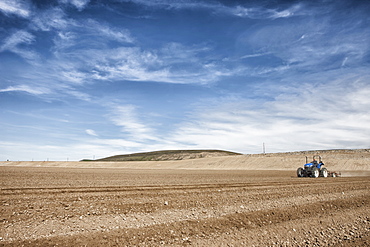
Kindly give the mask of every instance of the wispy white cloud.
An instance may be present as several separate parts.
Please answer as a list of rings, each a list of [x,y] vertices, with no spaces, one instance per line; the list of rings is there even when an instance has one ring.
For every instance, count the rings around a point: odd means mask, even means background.
[[[94,130],[90,129],[86,129],[85,132],[89,135],[94,136],[98,136],[98,135]]]
[[[121,28],[113,27],[105,23],[102,23],[92,19],[88,19],[85,26],[88,30],[90,34],[89,35],[99,36],[102,37],[121,42],[128,43],[133,43],[135,40],[132,36],[129,30]]]
[[[49,94],[50,92],[50,90],[48,88],[32,87],[28,85],[19,85],[15,86],[10,86],[6,88],[2,89],[0,89],[0,92],[10,92],[17,91],[24,92],[35,95]]]
[[[80,12],[81,11],[89,4],[90,0],[59,0],[60,3],[65,4],[70,4],[77,8]]]
[[[30,7],[27,1],[11,0],[3,0],[1,1],[0,2],[0,11],[6,14],[13,14],[24,18],[28,18],[30,15]]]
[[[52,7],[54,8],[50,8],[43,10],[37,10],[36,14],[32,17],[31,22],[31,27],[36,30],[46,31],[50,31],[57,30],[57,31],[66,29],[67,27],[70,28],[76,25],[77,25],[73,19],[67,18],[67,17],[64,11],[59,7]]]
[[[71,55],[71,50],[78,50],[77,54],[81,52],[91,51],[91,52],[102,49],[109,49],[109,42],[114,41],[120,42],[123,45],[131,44],[135,42],[135,38],[133,37],[128,29],[118,27],[110,25],[104,22],[91,19],[84,20],[77,23],[75,20],[63,17],[58,23],[62,24],[56,29],[56,34],[53,39],[54,44],[53,51],[56,56],[62,56],[62,54]],[[69,27],[65,28],[64,24]]]
[[[127,135],[131,140],[135,140],[139,142],[145,140],[153,140],[157,139],[153,134],[154,130],[149,126],[143,123],[139,116],[137,112],[137,107],[133,105],[117,105],[112,107],[112,111],[110,115],[110,119],[114,125],[121,127],[121,131]]]
[[[87,51],[90,55],[90,52],[99,54],[98,56],[94,56],[96,60],[93,65],[92,70],[94,71],[94,75],[107,80],[122,80],[145,81],[156,81],[167,78],[169,73],[168,69],[161,66],[162,62],[156,53],[142,51],[136,47],[133,48],[129,47],[120,47],[122,48],[94,51]],[[152,67],[152,70],[148,69]]]
[[[236,69],[227,69],[214,62],[203,62],[202,57],[209,52],[210,47],[205,46],[187,47],[180,44],[171,43],[164,45],[162,49],[158,50],[143,50],[138,47],[127,47],[94,49],[90,48],[75,50],[73,53],[73,59],[70,58],[70,53],[59,50],[55,53],[58,59],[55,64],[59,64],[64,78],[68,81],[78,83],[82,83],[87,80],[98,80],[102,81],[106,80],[115,81],[129,80],[134,81],[157,81],[171,83],[184,83],[203,84],[216,81],[221,77],[235,73]],[[69,50],[70,45],[63,44],[64,39],[68,42],[73,39],[74,35],[68,35],[68,37],[61,39],[59,48],[64,47]]]
[[[268,17],[272,19],[282,18],[286,18],[299,15],[304,15],[309,14],[304,10],[306,9],[303,3],[297,3],[299,4],[294,4],[286,9],[281,10],[273,9],[267,11],[271,13],[272,14]]]
[[[300,15],[299,11],[300,9],[300,5],[295,5],[293,6],[283,10],[271,9],[269,9],[261,7],[253,7],[249,8],[240,6],[232,7],[223,7],[223,12],[228,12],[233,15],[245,18],[258,19],[269,19],[286,18],[291,17],[296,15]]]
[[[249,54],[239,57],[242,59],[251,58],[260,57],[271,54],[270,52],[265,52],[267,53],[259,53]]]
[[[271,19],[284,18],[291,17],[297,15],[304,15],[308,13],[301,11],[303,8],[302,4],[295,4],[285,9],[281,10],[274,8],[266,8],[261,6],[255,7],[254,6],[248,7],[248,5],[253,5],[247,3],[244,5],[225,5],[219,2],[194,1],[192,0],[178,2],[178,1],[163,0],[157,1],[133,0],[119,0],[122,2],[132,2],[137,4],[144,5],[152,7],[168,9],[168,10],[189,9],[205,9],[215,13],[230,15],[236,16],[244,18],[257,19]]]
[[[74,89],[68,90],[68,89],[66,90],[61,90],[60,93],[61,91],[60,95],[68,95],[72,96],[77,99],[84,101],[91,101],[92,96],[88,94],[78,90]]]
[[[53,39],[54,45],[53,49],[54,55],[58,55],[58,52],[61,51],[66,51],[71,47],[72,47],[76,44],[78,36],[77,34],[72,31],[68,30],[67,31],[61,30],[57,32]]]
[[[61,71],[59,75],[62,79],[64,81],[74,84],[78,84],[80,85],[84,83],[87,76],[86,73],[83,73],[79,71],[77,71],[72,68],[64,71]]]
[[[38,54],[26,46],[32,44],[35,40],[35,36],[30,33],[30,32],[23,30],[18,30],[5,39],[3,43],[0,47],[0,52],[7,51],[9,51],[19,55],[20,56],[28,60],[33,60],[38,58]]]

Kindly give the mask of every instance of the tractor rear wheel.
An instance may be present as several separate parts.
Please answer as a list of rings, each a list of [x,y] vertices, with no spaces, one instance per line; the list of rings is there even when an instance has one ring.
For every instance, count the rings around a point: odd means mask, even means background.
[[[328,172],[326,168],[322,168],[320,171],[320,176],[323,177],[328,177]]]
[[[304,173],[303,168],[299,167],[297,170],[297,177],[304,177]]]
[[[315,168],[312,168],[311,175],[311,177],[315,178],[319,177],[319,169],[317,167],[313,167]]]

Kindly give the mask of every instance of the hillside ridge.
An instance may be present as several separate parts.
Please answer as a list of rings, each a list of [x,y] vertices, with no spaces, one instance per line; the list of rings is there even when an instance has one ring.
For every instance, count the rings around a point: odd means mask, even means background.
[[[224,156],[243,155],[240,153],[233,152],[221,150],[162,150],[160,151],[144,152],[136,153],[121,155],[116,155],[104,158],[92,160],[85,159],[81,161],[160,161],[181,160],[194,159],[214,157]]]

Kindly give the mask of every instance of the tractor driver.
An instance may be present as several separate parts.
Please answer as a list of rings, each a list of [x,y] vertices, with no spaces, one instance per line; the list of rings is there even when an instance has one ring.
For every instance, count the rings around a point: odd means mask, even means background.
[[[313,159],[312,163],[315,165],[317,165],[318,164],[316,160],[317,159]]]

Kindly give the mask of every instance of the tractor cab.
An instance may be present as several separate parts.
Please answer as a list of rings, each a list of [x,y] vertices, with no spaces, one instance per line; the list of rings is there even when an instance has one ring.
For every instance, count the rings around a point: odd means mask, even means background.
[[[305,170],[306,168],[310,168],[317,167],[319,169],[321,169],[321,166],[325,165],[324,164],[322,161],[321,156],[318,155],[314,155],[311,162],[308,162],[308,156],[306,156],[306,164],[304,166]]]

